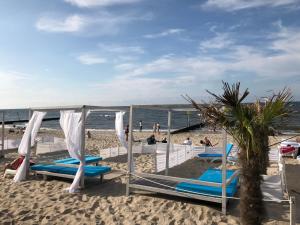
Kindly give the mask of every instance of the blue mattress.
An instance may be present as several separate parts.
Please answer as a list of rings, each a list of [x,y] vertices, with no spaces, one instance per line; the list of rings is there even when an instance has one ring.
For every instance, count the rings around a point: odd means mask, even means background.
[[[31,167],[31,170],[38,171],[46,171],[50,172],[63,174],[74,175],[76,174],[78,168],[68,167],[61,166],[57,165],[45,164],[39,164]],[[103,166],[85,166],[84,168],[84,172],[85,176],[90,177],[94,177],[108,172],[111,171],[111,167]]]
[[[176,185],[176,190],[181,192],[188,191],[195,192],[200,194],[204,194],[218,196],[222,196],[222,187],[215,187],[203,185],[187,183],[183,182]],[[198,178],[198,180],[217,183],[222,183],[222,170],[216,169],[208,169],[207,171]],[[238,180],[238,176],[236,176],[226,188],[226,195],[230,197],[234,196],[234,195],[237,191]],[[230,178],[236,170],[227,170],[226,179]]]
[[[200,157],[210,158],[208,157],[216,158],[221,158],[222,156],[222,154],[215,154],[211,153],[213,154],[207,153],[202,153],[197,155]]]
[[[64,159],[57,160],[53,161],[56,163],[71,164],[78,164],[81,162],[77,159],[73,158],[66,158]],[[102,157],[95,156],[89,155],[88,154],[85,158],[86,165],[87,164],[89,164],[96,163],[102,160]]]
[[[221,158],[222,156],[222,154],[210,153],[202,153],[197,155],[199,156],[197,157],[204,158]],[[227,144],[226,147],[226,156],[228,156],[231,151],[233,147],[233,144]]]

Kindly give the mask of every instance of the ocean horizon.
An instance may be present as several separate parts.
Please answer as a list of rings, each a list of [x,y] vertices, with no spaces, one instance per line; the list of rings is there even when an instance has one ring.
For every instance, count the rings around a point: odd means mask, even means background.
[[[133,121],[134,129],[139,129],[139,121],[142,121],[144,131],[151,131],[154,123],[160,123],[161,130],[167,130],[167,119],[168,114],[167,111],[144,109],[138,108],[134,110]],[[105,111],[97,112],[99,111],[92,111],[88,117],[86,123],[86,129],[104,130],[105,131],[114,130],[114,126],[115,112]],[[186,113],[188,112],[179,112],[177,111],[172,113],[172,130],[174,130],[189,126],[190,125],[198,124],[202,122],[201,118],[199,116],[197,111]],[[287,132],[294,132],[300,130],[300,102],[293,102],[293,109],[294,113],[288,119],[285,123],[280,126],[280,130]],[[10,109],[5,111],[5,121],[11,121],[24,120],[28,119],[28,109]],[[58,119],[51,121],[44,121],[41,127],[46,128],[58,129],[60,128]],[[59,117],[59,111],[55,112],[48,112],[45,118],[52,118]],[[176,104],[171,107],[180,108],[190,108],[190,105]],[[128,117],[129,113],[127,112],[124,117],[124,127],[128,122]],[[161,106],[166,108],[171,105],[166,104]],[[16,122],[15,125],[21,124],[25,124]]]

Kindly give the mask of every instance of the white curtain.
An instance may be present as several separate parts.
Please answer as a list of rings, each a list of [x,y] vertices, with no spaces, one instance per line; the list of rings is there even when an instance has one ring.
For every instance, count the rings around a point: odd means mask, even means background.
[[[68,151],[71,157],[74,158],[78,159],[80,162],[77,172],[73,181],[71,185],[68,189],[69,193],[73,193],[78,191],[80,185],[80,181],[84,174],[84,161],[81,153],[82,141],[82,114],[81,112],[67,111],[61,111],[60,114],[60,124],[65,135],[65,139]]]
[[[125,134],[124,130],[123,119],[125,112],[120,111],[122,112],[116,112],[115,127],[116,133],[118,137],[118,138],[122,145],[126,148],[128,154],[128,143],[126,141]],[[133,161],[132,162],[131,166],[131,170],[133,173],[135,166],[134,161]],[[132,161],[133,159],[132,157]]]
[[[18,150],[19,155],[25,156],[25,158],[22,163],[18,169],[16,174],[14,178],[14,182],[19,182],[26,179],[26,173],[28,165],[26,165],[26,161],[30,162],[29,161],[31,150],[29,147],[29,141],[31,140],[30,146],[33,146],[39,129],[41,125],[43,119],[46,114],[46,112],[39,112],[35,111],[32,116],[28,123],[20,144]]]
[[[128,145],[126,141],[124,129],[123,123],[123,119],[125,112],[116,112],[115,127],[116,133],[121,144],[127,149],[128,149]]]

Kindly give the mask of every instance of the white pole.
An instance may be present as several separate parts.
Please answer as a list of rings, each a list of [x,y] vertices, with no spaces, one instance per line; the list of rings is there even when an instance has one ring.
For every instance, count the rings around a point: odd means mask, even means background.
[[[226,162],[227,158],[226,154],[227,138],[227,134],[225,129],[223,129],[223,140],[222,157],[222,212],[225,216],[226,214]]]
[[[25,157],[26,173],[26,179],[29,174],[29,166],[30,162],[31,150],[31,132],[29,133],[28,148],[28,153]],[[32,116],[32,110],[29,109],[28,116],[28,122],[27,127],[29,124],[29,122]]]
[[[129,134],[128,149],[128,153],[127,151],[128,157],[128,176],[126,190],[126,195],[129,196],[130,192],[130,182],[132,170],[133,164],[132,149],[132,145],[133,133],[132,135],[133,128],[132,123],[133,111],[133,107],[131,104],[130,108],[129,117]]]
[[[172,112],[170,111],[168,111],[168,139],[167,144],[166,159],[166,164],[165,175],[168,175],[169,165],[169,158],[170,146],[171,142],[170,144],[171,138],[170,132],[171,126],[171,120]]]
[[[5,113],[3,110],[2,115],[2,137],[1,142],[2,140],[1,146],[1,150],[2,150],[0,154],[0,159],[2,156],[3,158],[5,154],[4,153],[4,143],[5,139],[4,141],[5,131],[5,121],[4,123],[5,119]]]
[[[81,137],[81,154],[83,165],[83,172],[81,180],[81,188],[84,188],[85,184],[85,180],[84,182],[85,177],[84,172],[85,174],[85,168],[84,170],[85,162],[85,130],[86,114],[86,110],[84,105],[82,108],[82,120]]]

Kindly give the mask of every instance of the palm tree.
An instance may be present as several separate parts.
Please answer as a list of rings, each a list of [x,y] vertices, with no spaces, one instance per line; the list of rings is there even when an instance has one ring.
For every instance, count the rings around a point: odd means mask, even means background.
[[[240,90],[240,83],[233,84],[231,87],[227,82],[223,82],[223,87],[224,93],[221,95],[217,95],[208,91],[215,99],[213,103],[200,106],[188,96],[188,100],[205,116],[207,121],[221,126],[233,137],[240,150],[239,157],[241,186],[240,207],[241,223],[247,225],[256,225],[261,224],[263,210],[262,197],[262,193],[260,188],[261,180],[261,174],[265,173],[269,162],[268,155],[269,150],[268,143],[268,135],[274,132],[280,120],[289,116],[291,103],[290,105],[291,96],[289,90],[285,89],[277,94],[270,97],[268,102],[264,105],[257,101],[255,103],[245,104],[243,102],[249,94],[248,89],[241,93]]]

